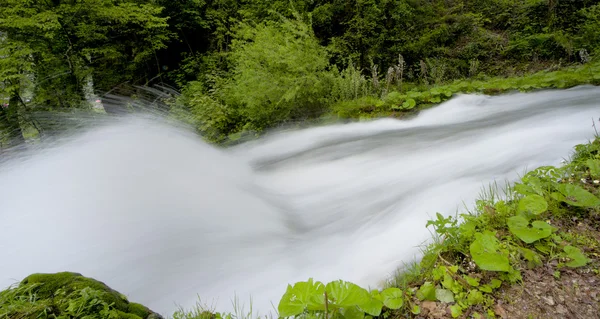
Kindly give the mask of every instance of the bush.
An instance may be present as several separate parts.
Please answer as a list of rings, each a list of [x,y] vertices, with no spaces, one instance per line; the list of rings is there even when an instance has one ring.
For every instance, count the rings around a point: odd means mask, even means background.
[[[267,22],[254,26],[247,24],[241,24],[235,35],[235,39],[232,44],[231,63],[234,67],[232,79],[225,88],[226,104],[238,106],[241,114],[245,119],[249,128],[259,130],[277,125],[287,120],[296,120],[303,119],[321,114],[326,106],[334,77],[329,70],[328,56],[325,48],[320,46],[313,33],[312,28],[297,17],[294,21],[282,17],[282,22]]]

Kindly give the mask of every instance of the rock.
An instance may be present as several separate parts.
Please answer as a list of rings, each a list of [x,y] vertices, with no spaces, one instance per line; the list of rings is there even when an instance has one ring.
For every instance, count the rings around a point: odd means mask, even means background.
[[[566,315],[568,313],[568,309],[564,306],[562,305],[558,305],[556,308],[556,312],[562,315]]]
[[[44,314],[45,317],[73,317],[74,307],[77,311],[76,317],[85,317],[93,314],[97,318],[126,319],[163,319],[161,315],[154,312],[140,304],[129,302],[124,295],[112,289],[100,281],[85,277],[81,274],[72,272],[62,272],[53,274],[33,274],[22,280],[18,286],[10,288],[0,293],[0,308],[11,309],[7,314],[9,318],[35,318]],[[33,295],[37,297],[29,303],[10,304],[12,301]],[[4,295],[12,298],[1,298]]]
[[[544,302],[550,306],[554,306],[555,304],[555,302],[553,298],[549,296],[542,296],[541,298]]]
[[[502,318],[508,318],[508,316],[505,309],[499,304],[496,304],[494,307],[494,312],[499,316]]]

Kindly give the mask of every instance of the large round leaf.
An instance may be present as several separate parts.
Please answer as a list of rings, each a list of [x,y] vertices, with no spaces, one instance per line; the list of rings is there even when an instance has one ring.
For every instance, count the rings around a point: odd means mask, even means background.
[[[535,221],[532,223],[532,227],[529,227],[529,221],[521,216],[514,216],[509,218],[507,222],[510,232],[526,243],[532,243],[537,241],[541,239],[549,237],[552,233],[554,228],[546,222],[540,221]]]
[[[573,206],[586,207],[593,207],[600,206],[600,199],[586,190],[579,186],[571,184],[561,184],[555,187],[564,197],[563,201],[568,204]]]
[[[384,305],[389,308],[392,309],[400,309],[403,305],[404,300],[402,291],[398,288],[389,288],[384,290],[381,294],[384,298]]]
[[[518,206],[518,212],[528,212],[536,215],[540,214],[544,212],[548,209],[548,204],[546,200],[542,196],[538,195],[528,195],[520,200]]]
[[[485,231],[484,233],[475,233],[476,240],[470,245],[470,252],[474,261],[481,269],[491,271],[510,271],[511,269],[509,262],[508,256],[499,250],[499,243],[495,236],[495,234],[489,231]]]
[[[369,293],[364,289],[355,284],[341,280],[337,280],[329,283],[326,285],[325,290],[327,293],[330,305],[340,307],[358,306],[371,297]]]

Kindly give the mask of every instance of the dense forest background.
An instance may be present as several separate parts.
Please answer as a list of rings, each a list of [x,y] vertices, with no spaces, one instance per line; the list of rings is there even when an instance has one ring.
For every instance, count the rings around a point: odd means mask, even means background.
[[[29,135],[43,133],[44,129],[32,115],[41,111],[64,112],[92,108],[95,99],[123,85],[162,86],[181,92],[170,104],[173,114],[188,113],[200,132],[211,141],[220,142],[235,134],[258,132],[284,123],[314,118],[348,105],[350,100],[361,105],[378,103],[367,98],[384,99],[409,90],[426,89],[461,79],[518,76],[538,71],[549,71],[592,61],[600,45],[600,1],[590,0],[204,0],[0,0],[0,144],[5,147],[22,143]],[[410,107],[413,102],[405,99],[397,103]]]

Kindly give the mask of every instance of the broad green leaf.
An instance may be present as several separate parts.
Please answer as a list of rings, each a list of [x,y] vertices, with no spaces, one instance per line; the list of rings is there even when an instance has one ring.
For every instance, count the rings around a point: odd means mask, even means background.
[[[430,282],[425,282],[419,289],[416,294],[417,298],[420,300],[424,300],[435,301],[436,299],[436,293],[435,286]]]
[[[470,285],[474,287],[478,287],[479,285],[479,280],[478,278],[474,278],[469,276],[463,276],[463,277],[467,282]]]
[[[447,303],[451,303],[455,302],[454,298],[454,294],[449,290],[445,289],[436,289],[435,291],[435,295],[436,299],[442,302]]]
[[[450,307],[452,317],[455,318],[457,318],[461,316],[463,312],[463,310],[461,306],[457,304],[455,304]]]
[[[479,290],[483,292],[490,293],[494,292],[493,291],[493,289],[491,285],[487,284],[485,285],[483,285],[479,287]]]
[[[381,294],[384,298],[384,302],[383,302],[385,306],[391,309],[400,309],[403,305],[404,302],[403,295],[402,291],[398,288],[388,288],[384,290]]]
[[[359,305],[360,308],[366,313],[373,316],[379,316],[381,313],[383,305],[382,301],[372,297],[365,302]]]
[[[383,302],[384,298],[379,290],[375,289],[370,291],[371,297],[378,300]]]
[[[337,280],[329,283],[326,285],[325,290],[326,291],[331,304],[339,307],[343,307],[356,306],[362,303],[367,299],[370,298],[370,294],[364,289],[355,284],[341,280]]]
[[[508,257],[503,253],[499,251],[499,243],[495,236],[495,234],[489,231],[485,231],[484,233],[475,233],[476,240],[470,245],[470,252],[475,263],[483,270],[496,271],[508,271],[511,269]]]
[[[513,216],[508,219],[507,224],[509,228],[510,232],[526,243],[530,244],[539,240],[545,238],[549,237],[552,233],[554,229],[553,227],[545,222],[541,221],[535,221],[532,223],[532,227],[529,227],[529,223],[525,217],[521,216]]]
[[[571,246],[565,246],[563,250],[566,254],[567,257],[571,259],[571,261],[566,264],[568,266],[574,268],[585,266],[589,261],[589,259],[585,256],[581,250],[575,247]]]
[[[492,279],[490,283],[491,287],[495,289],[500,287],[502,284],[502,280],[496,279]]]
[[[528,195],[520,200],[518,206],[518,212],[528,212],[533,214],[538,215],[546,211],[548,207],[546,200],[542,196],[538,195]]]
[[[581,187],[576,185],[570,184],[561,184],[556,186],[557,189],[565,198],[562,200],[566,203],[573,206],[584,207],[593,207],[600,206],[600,199]]]
[[[411,109],[415,107],[416,105],[416,101],[414,99],[410,98],[409,97],[402,105],[402,107],[405,109]]]
[[[590,170],[590,173],[593,178],[599,178],[600,176],[600,160],[598,159],[588,159],[586,162],[587,165]]]
[[[278,312],[281,317],[288,317],[300,314],[306,309],[308,308],[312,310],[324,310],[324,296],[325,286],[320,282],[313,282],[312,278],[305,282],[299,282],[293,285],[295,286],[288,285],[287,289],[282,297],[278,306]]]
[[[350,307],[345,307],[341,309],[341,313],[345,319],[363,319],[364,317],[364,312],[356,307],[357,306],[348,306]]]

